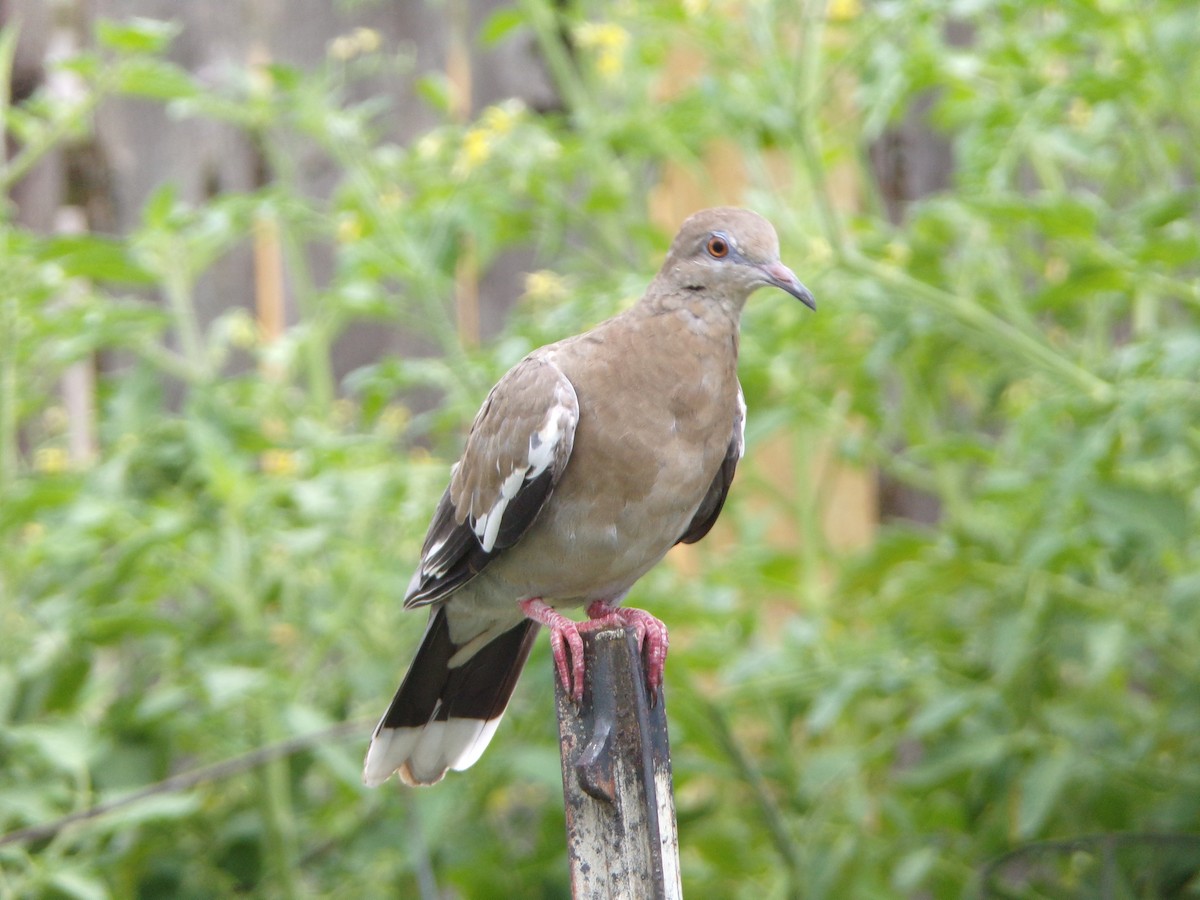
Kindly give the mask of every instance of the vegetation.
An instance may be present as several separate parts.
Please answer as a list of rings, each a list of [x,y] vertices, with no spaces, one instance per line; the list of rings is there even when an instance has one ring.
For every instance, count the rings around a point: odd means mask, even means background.
[[[358,775],[367,736],[424,624],[397,603],[465,423],[492,380],[535,345],[590,325],[641,291],[670,235],[648,225],[646,194],[666,166],[697,174],[714,145],[735,149],[746,183],[741,200],[777,223],[787,259],[819,297],[819,315],[764,294],[747,310],[742,368],[751,412],[749,457],[724,516],[725,536],[692,558],[695,572],[660,566],[631,597],[673,626],[668,682],[685,887],[688,897],[960,897],[1003,887],[1005,896],[1094,896],[1090,857],[1071,856],[1053,888],[980,883],[987,862],[1022,844],[1102,832],[1200,832],[1200,55],[1200,12],[1190,0],[1041,4],[1020,0],[796,3],[520,1],[488,20],[481,41],[534,34],[566,106],[546,116],[506,103],[456,125],[438,78],[420,84],[446,122],[407,148],[383,140],[386,103],[349,103],[348,85],[395,56],[360,34],[310,73],[270,65],[205,85],[165,59],[173,27],[148,20],[103,24],[94,50],[63,63],[86,87],[77,97],[36,96],[2,114],[19,149],[0,172],[8,189],[48,150],[87,137],[92,111],[118,95],[166,105],[173,114],[231,123],[260,145],[274,179],[265,189],[189,207],[164,184],[131,235],[44,236],[0,222],[0,830],[48,827],[0,844],[0,897],[430,896],[568,896],[549,660],[543,641],[495,743],[475,768],[429,791],[363,790]],[[200,328],[191,292],[216,261],[263,226],[278,233],[302,319],[270,342],[240,308]],[[845,551],[821,535],[820,514],[831,482],[823,451],[937,498],[937,525],[889,521],[866,550]],[[540,264],[503,338],[477,350],[458,340],[453,305],[454,268],[468,246],[482,268],[507,248],[531,245]],[[952,183],[887,220],[867,145],[929,100],[928,120],[953,146]],[[387,359],[334,383],[328,350],[351,321],[396,322],[428,336],[440,356]],[[99,352],[112,362],[97,388],[98,457],[72,460],[56,385],[69,365]],[[1137,862],[1122,869],[1124,896],[1197,896],[1195,847],[1168,876]],[[756,447],[783,434],[793,446],[797,488],[781,493],[753,465]],[[321,150],[342,174],[332,198],[317,201],[296,188],[297,153]],[[696,48],[698,73],[664,99],[661,71],[676,47]],[[58,820],[194,770],[198,777],[62,827]],[[319,285],[306,269],[309,245],[334,248],[335,277]],[[403,403],[419,387],[438,391],[438,408],[414,415]],[[0,41],[0,71],[9,72],[15,34]],[[769,538],[780,522],[800,533],[796,544]]]

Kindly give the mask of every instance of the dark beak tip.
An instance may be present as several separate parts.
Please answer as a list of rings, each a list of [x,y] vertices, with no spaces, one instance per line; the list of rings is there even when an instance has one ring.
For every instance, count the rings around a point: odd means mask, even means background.
[[[811,310],[816,311],[816,302],[811,292],[804,286],[790,269],[781,263],[777,262],[764,267],[768,282],[793,296]]]
[[[780,279],[774,282],[776,286],[790,294],[811,310],[815,312],[817,308],[815,299],[811,292],[797,279],[793,278],[789,280]]]

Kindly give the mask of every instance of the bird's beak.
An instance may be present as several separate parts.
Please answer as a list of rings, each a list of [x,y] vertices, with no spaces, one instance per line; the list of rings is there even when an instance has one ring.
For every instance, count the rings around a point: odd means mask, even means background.
[[[809,308],[815,311],[816,307],[815,299],[811,293],[799,280],[791,270],[780,262],[773,262],[762,266],[766,284],[780,288],[793,296]]]

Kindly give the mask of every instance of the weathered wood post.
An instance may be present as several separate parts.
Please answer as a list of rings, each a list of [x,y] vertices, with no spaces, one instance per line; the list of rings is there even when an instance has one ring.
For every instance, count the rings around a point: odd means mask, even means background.
[[[653,707],[646,690],[644,671],[632,627],[583,634],[587,676],[583,701],[577,707],[556,678],[556,703],[559,722],[568,850],[574,900],[675,900],[682,897],[669,746],[663,691]]]

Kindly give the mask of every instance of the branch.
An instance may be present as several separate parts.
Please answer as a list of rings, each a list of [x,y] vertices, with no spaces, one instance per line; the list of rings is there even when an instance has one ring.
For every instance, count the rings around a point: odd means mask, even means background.
[[[253,769],[280,758],[289,756],[328,741],[339,741],[362,732],[371,725],[363,721],[346,722],[258,749],[211,765],[178,774],[128,794],[61,817],[51,821],[16,830],[0,836],[0,846],[32,842],[51,838],[66,827],[102,816],[157,795],[185,791],[211,781],[218,781]]]

